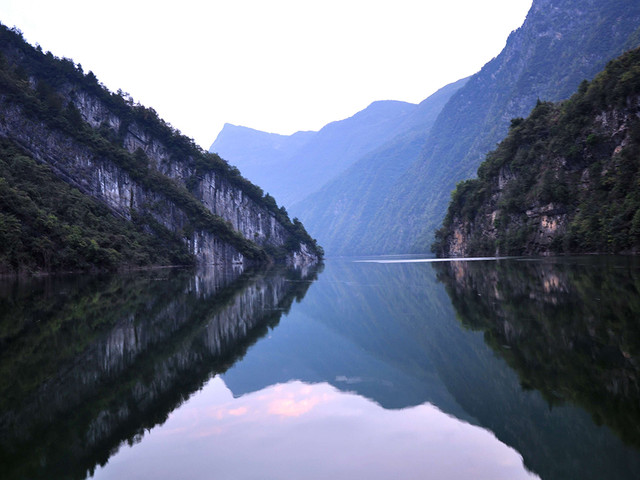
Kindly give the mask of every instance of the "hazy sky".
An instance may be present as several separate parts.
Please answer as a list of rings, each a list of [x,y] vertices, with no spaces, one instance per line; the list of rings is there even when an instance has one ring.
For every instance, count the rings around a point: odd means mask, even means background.
[[[393,99],[417,103],[444,85],[474,73],[501,51],[510,32],[521,25],[533,0],[365,0],[184,0],[178,1],[0,0],[0,22],[10,27],[17,26],[31,44],[38,43],[58,57],[68,57],[94,73],[109,89],[129,92],[136,101],[153,108],[170,123],[207,150],[225,122],[283,134],[301,130],[317,130],[329,122],[350,116],[376,100]]]

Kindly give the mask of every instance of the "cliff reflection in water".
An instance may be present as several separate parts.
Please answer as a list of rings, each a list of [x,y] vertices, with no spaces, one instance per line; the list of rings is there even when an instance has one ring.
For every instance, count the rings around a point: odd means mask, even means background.
[[[99,464],[104,464],[123,442],[136,443],[146,430],[165,421],[169,413],[214,375],[224,371],[246,352],[247,348],[276,324],[294,300],[304,296],[316,273],[277,270],[243,273],[230,267],[198,271],[162,270],[115,276],[89,276],[0,282],[0,461],[4,478],[83,478]]]
[[[612,326],[593,326],[597,331],[616,332],[606,350],[639,340],[633,329],[638,298],[632,285],[640,285],[632,269],[616,270],[615,265],[585,266],[570,260],[556,265],[548,262],[494,261],[438,263],[357,263],[331,260],[302,303],[271,333],[268,341],[258,342],[248,354],[225,373],[223,379],[236,398],[262,391],[270,385],[299,380],[307,383],[326,382],[345,392],[355,392],[388,409],[411,411],[412,407],[428,403],[466,423],[489,429],[500,441],[521,453],[525,467],[545,480],[594,479],[610,478],[636,480],[640,472],[640,450],[631,445],[638,425],[637,402],[636,347],[622,348],[625,368],[620,368],[609,389],[586,385],[603,394],[593,400],[593,408],[613,416],[616,406],[621,407],[619,418],[627,420],[628,433],[615,435],[609,428],[598,426],[570,393],[602,376],[604,382],[611,377],[585,356],[572,359],[576,352],[568,350],[565,358],[557,358],[553,347],[559,342],[572,342],[575,351],[586,348],[579,342],[582,317],[588,318],[601,294],[608,296],[611,319]],[[531,367],[533,374],[554,370],[555,385],[548,390],[555,392],[552,403],[521,375],[507,364],[519,347],[533,353],[549,351]],[[509,344],[515,337],[497,342],[481,331],[491,328],[523,332],[517,343]],[[551,339],[536,338],[526,329],[531,316]],[[563,361],[567,366],[565,372],[584,372],[571,378],[559,377]],[[570,400],[560,405],[559,394]],[[611,278],[608,288],[602,277]]]
[[[638,358],[639,353],[640,269],[632,259],[596,258],[430,263],[359,263],[332,259],[307,294],[313,274],[272,271],[243,274],[237,271],[189,272],[171,270],[113,277],[76,277],[0,285],[0,455],[1,478],[81,478],[111,458],[108,465],[95,471],[104,478],[123,478],[137,467],[144,477],[150,465],[172,478],[163,468],[169,466],[195,479],[194,464],[199,478],[253,476],[283,464],[295,472],[290,478],[304,477],[317,464],[334,467],[329,460],[339,453],[345,465],[338,478],[381,478],[380,471],[367,457],[407,466],[405,478],[422,477],[422,462],[410,463],[396,438],[416,439],[410,446],[437,445],[441,450],[431,464],[466,465],[464,454],[474,454],[434,430],[433,417],[422,417],[429,403],[445,414],[436,416],[467,439],[482,427],[521,455],[524,466],[544,480],[640,479]],[[284,387],[326,393],[336,400],[314,408],[315,417],[296,417],[303,423],[262,422],[257,412],[270,411],[260,398]],[[197,436],[201,422],[189,417],[199,400],[202,416],[215,406],[244,414],[226,422],[227,433],[190,444],[180,431],[186,426]],[[378,439],[376,452],[367,441],[354,441],[338,452],[322,448],[343,440],[346,432]],[[137,446],[112,456],[123,442],[136,443],[147,430],[162,423]],[[345,424],[341,413],[364,404],[357,422]],[[180,448],[163,441],[168,428]],[[191,399],[166,422],[168,415],[187,398]],[[500,446],[483,436],[482,446]],[[499,463],[499,458],[488,456],[486,464]],[[294,299],[305,299],[289,309]]]
[[[551,407],[567,403],[581,406],[590,413],[597,424],[605,424],[614,430],[625,443],[640,447],[640,264],[635,258],[596,257],[590,258],[533,261],[457,262],[437,264],[438,277],[446,286],[460,320],[466,327],[484,332],[485,341],[518,373],[523,388],[539,390]]]

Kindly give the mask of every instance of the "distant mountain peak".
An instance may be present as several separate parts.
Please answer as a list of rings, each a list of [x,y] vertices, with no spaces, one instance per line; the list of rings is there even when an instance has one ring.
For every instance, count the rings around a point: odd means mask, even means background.
[[[329,123],[317,132],[300,131],[290,135],[273,134],[244,127],[225,126],[212,145],[210,151],[217,153],[241,170],[244,175],[280,199],[287,207],[322,187],[327,181],[342,172],[363,154],[378,147],[404,129],[404,123],[418,107],[416,104],[395,100],[374,101],[366,108],[347,118]]]

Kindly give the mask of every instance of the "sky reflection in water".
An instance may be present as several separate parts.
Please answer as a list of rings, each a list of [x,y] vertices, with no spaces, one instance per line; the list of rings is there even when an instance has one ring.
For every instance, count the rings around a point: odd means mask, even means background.
[[[235,272],[168,272],[53,282],[6,289],[3,316],[5,350],[0,355],[4,406],[0,408],[0,464],[7,479],[42,478],[186,478],[300,478],[503,479],[536,478],[527,468],[544,480],[637,479],[640,471],[637,369],[640,265],[626,258],[578,258],[427,263],[432,259],[399,256],[375,259],[393,263],[329,261],[320,275],[270,270],[242,276]]]
[[[496,439],[489,431],[469,425],[443,413],[430,404],[399,410],[386,410],[369,400],[351,393],[344,393],[325,383],[307,384],[297,381],[276,385],[234,399],[221,377],[216,377],[180,408],[173,412],[165,424],[146,435],[144,441],[132,447],[125,446],[104,468],[96,470],[94,479],[121,478],[214,478],[219,479],[292,478],[370,478],[506,479],[539,478],[524,469],[520,455]]]

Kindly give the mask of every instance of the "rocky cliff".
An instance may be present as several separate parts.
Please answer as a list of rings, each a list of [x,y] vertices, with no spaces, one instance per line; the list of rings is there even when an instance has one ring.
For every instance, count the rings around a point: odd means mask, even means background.
[[[472,177],[485,156],[506,135],[511,118],[527,116],[536,105],[537,100],[556,101],[567,99],[584,79],[591,80],[610,61],[629,49],[640,46],[640,4],[635,0],[534,0],[523,25],[510,35],[502,52],[489,62],[454,95],[444,108],[429,133],[422,154],[389,191],[381,208],[372,216],[374,220],[363,235],[372,239],[377,251],[383,253],[426,252],[433,240],[433,235],[445,216],[450,195],[457,182]]]
[[[57,176],[89,196],[107,205],[115,215],[130,221],[134,215],[148,217],[185,243],[198,263],[252,263],[277,259],[292,263],[314,263],[321,257],[321,251],[300,225],[292,222],[270,196],[264,196],[262,190],[241,177],[238,171],[217,156],[205,152],[158,117],[154,111],[133,103],[124,93],[113,94],[104,89],[90,71],[87,75],[70,60],[56,58],[25,44],[17,32],[2,27],[3,83],[0,93],[0,136],[12,141],[27,155],[51,167]]]
[[[633,50],[614,61],[591,83],[583,82],[578,92],[568,101],[557,104],[540,102],[527,119],[514,119],[508,136],[478,169],[478,178],[460,183],[453,195],[443,227],[436,234],[435,251],[442,256],[517,255],[572,253],[619,253],[640,251],[640,195],[638,189],[640,176],[640,50]]]

